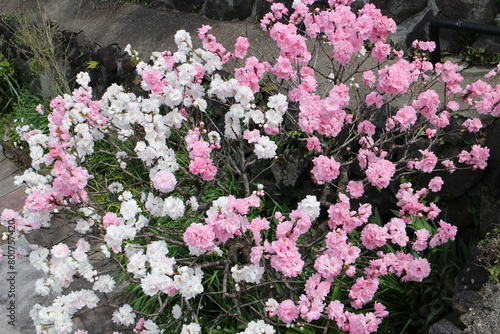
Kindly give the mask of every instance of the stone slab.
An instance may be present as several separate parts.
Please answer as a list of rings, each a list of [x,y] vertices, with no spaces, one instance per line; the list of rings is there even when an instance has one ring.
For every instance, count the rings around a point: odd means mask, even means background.
[[[13,268],[10,267],[7,257],[9,246],[16,249],[19,247],[28,248],[28,243],[23,236],[11,245],[5,244],[0,247],[4,253],[4,258],[0,263],[0,303],[0,333],[11,334],[19,334],[36,333],[34,325],[29,313],[32,308],[36,303],[46,306],[50,298],[37,295],[34,288],[37,279],[44,277],[43,271],[36,271],[29,262],[28,258],[17,259],[13,260]],[[11,312],[14,323],[9,324]],[[6,309],[10,304],[11,310]]]
[[[15,185],[14,182],[14,176],[21,175],[23,174],[19,171],[13,174],[12,174],[7,178],[0,180],[0,197],[2,197],[10,193],[19,188],[19,186]]]
[[[197,37],[197,29],[205,24],[214,27],[211,31],[228,50],[232,51],[236,38],[240,36],[247,36],[252,46],[259,50],[269,50],[269,39],[263,31],[257,25],[247,22],[224,22],[208,19],[198,15],[159,8],[148,8],[139,4],[119,2],[114,1],[112,5],[97,9],[93,0],[40,0],[47,15],[50,19],[57,23],[60,30],[68,30],[77,32],[84,30],[88,38],[102,46],[118,43],[123,49],[129,42],[139,53],[140,58],[147,62],[152,51],[178,50],[174,40],[174,35],[177,30],[183,29],[191,33],[196,46],[201,46],[201,42]],[[12,13],[27,12],[36,10],[36,0],[10,0],[8,1],[0,1],[0,13]]]
[[[19,168],[12,163],[7,159],[6,159],[1,162],[0,163],[0,180],[2,180],[8,177],[17,171]]]
[[[5,195],[0,198],[0,213],[5,209],[11,209],[17,212],[21,212],[24,205],[24,204],[26,196],[24,192],[25,188],[24,186],[20,187]]]
[[[68,241],[75,235],[74,224],[67,219],[65,215],[61,214],[57,214],[53,216],[51,222],[51,226],[48,228],[42,228],[38,230],[33,231],[26,235],[26,238],[30,243],[39,245],[47,248],[51,248],[52,246],[61,242],[67,243],[68,245],[72,244]]]

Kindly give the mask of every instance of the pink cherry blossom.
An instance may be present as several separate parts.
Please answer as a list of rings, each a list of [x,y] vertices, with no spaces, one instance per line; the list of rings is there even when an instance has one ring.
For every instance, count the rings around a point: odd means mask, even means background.
[[[364,187],[362,182],[358,182],[354,181],[350,180],[352,181],[349,181],[347,186],[347,190],[349,193],[351,198],[358,198],[362,196],[364,192]]]
[[[383,95],[380,94],[376,92],[371,92],[366,96],[365,101],[368,107],[369,106],[375,105],[377,108],[381,108],[383,104],[383,99],[384,99]]]
[[[359,309],[364,305],[373,299],[375,293],[378,289],[379,282],[378,278],[366,279],[360,276],[352,286],[349,292],[349,297],[351,300],[351,304],[354,308]]]
[[[245,37],[241,37],[241,36],[237,38],[235,45],[235,49],[234,56],[241,59],[245,58],[249,46],[249,42],[247,38]]]
[[[412,42],[412,46],[413,48],[417,48],[423,51],[430,51],[430,52],[434,51],[435,47],[435,42],[431,41],[420,41],[416,40]]]
[[[458,156],[460,163],[464,163],[468,165],[472,165],[473,169],[479,168],[480,169],[485,169],[487,165],[487,161],[489,157],[489,148],[483,147],[479,145],[473,145],[473,146],[470,152],[463,150]]]
[[[308,298],[312,299],[316,299],[324,301],[327,295],[329,294],[331,286],[331,282],[325,281],[321,281],[321,275],[318,273],[311,276],[307,281],[305,285],[305,291]]]
[[[256,129],[255,129],[251,131],[247,129],[244,132],[243,137],[250,143],[256,143],[258,142],[260,138],[260,134],[258,130]]]
[[[446,159],[448,160],[443,160],[441,163],[445,168],[449,170],[450,173],[453,173],[456,169],[455,165],[453,161]]]
[[[417,238],[414,242],[412,246],[412,249],[419,251],[425,250],[428,246],[427,240],[428,240],[430,236],[430,232],[426,229],[420,229],[414,232]]]
[[[287,277],[296,277],[303,271],[304,262],[301,258],[301,256],[296,245],[291,240],[282,238],[275,241],[274,240],[269,251],[277,253],[273,255],[272,254],[270,264],[277,270],[283,273]]]
[[[301,295],[299,298],[298,307],[300,312],[300,316],[304,318],[309,322],[319,319],[324,308],[324,305],[322,301],[317,299],[310,300],[306,295]]]
[[[482,128],[482,124],[481,120],[477,118],[472,118],[474,119],[467,119],[467,120],[463,122],[462,126],[468,130],[466,131],[473,132],[477,132]]]
[[[183,238],[187,245],[196,247],[202,250],[207,251],[213,249],[215,246],[214,242],[215,234],[213,230],[210,226],[197,223],[193,223],[188,227],[184,233]]]
[[[29,194],[26,199],[25,204],[26,209],[31,212],[34,213],[50,212],[56,208],[56,206],[54,202],[55,200],[51,191],[48,190],[42,193],[42,192],[37,190]]]
[[[404,106],[403,108],[399,109],[394,117],[393,116],[394,121],[400,125],[401,129],[402,132],[407,131],[409,127],[411,127],[417,120],[417,114],[414,108],[410,106]]]
[[[365,134],[369,136],[373,136],[375,133],[376,128],[375,127],[370,121],[366,120],[359,123],[358,128],[358,132],[361,133]]]
[[[376,82],[376,78],[373,72],[374,71],[366,71],[364,72],[363,73],[363,81],[366,86],[371,87],[372,87],[375,82]]]
[[[379,79],[378,81],[377,90],[378,90],[387,94],[403,94],[407,92],[410,86],[416,79],[412,71],[410,63],[404,59],[400,59],[399,61],[392,65],[388,65],[378,71],[378,75]]]
[[[423,258],[419,258],[409,261],[405,262],[404,268],[405,268],[406,275],[401,278],[401,281],[413,281],[420,282],[430,274],[431,268],[430,264],[427,259]]]
[[[322,152],[321,144],[319,140],[316,136],[312,136],[312,137],[307,138],[307,145],[306,145],[308,150],[314,150],[320,153]]]
[[[173,173],[167,170],[165,170],[157,173],[153,178],[153,183],[154,187],[164,193],[168,193],[174,190],[176,185],[177,181]]]
[[[275,74],[278,78],[286,80],[292,79],[291,80],[295,81],[297,78],[296,70],[293,68],[292,64],[289,59],[281,56],[279,56],[275,65],[271,70],[271,72]]]
[[[440,227],[437,230],[437,232],[432,238],[429,243],[429,246],[433,248],[442,244],[448,241],[449,240],[455,240],[455,238],[457,231],[457,227],[448,223],[447,223],[442,220],[441,219],[439,223]]]
[[[406,246],[409,240],[409,238],[406,232],[406,225],[407,225],[403,219],[397,218],[392,218],[389,223],[388,222],[385,226],[390,234],[390,238],[392,241],[392,243],[397,244],[402,247]]]
[[[249,228],[252,231],[254,240],[257,245],[261,243],[262,239],[261,236],[261,232],[262,230],[266,230],[270,228],[270,224],[268,220],[261,218],[254,218],[251,222]]]
[[[114,225],[117,226],[123,225],[125,223],[125,219],[122,218],[117,216],[117,214],[112,212],[108,212],[103,216],[102,220],[104,228],[106,229],[110,226]]]
[[[449,101],[447,105],[448,108],[453,111],[457,111],[458,110],[460,106],[458,102],[456,101]]]
[[[332,257],[327,254],[324,254],[317,257],[314,264],[314,267],[317,271],[325,280],[330,281],[341,273],[343,264],[343,261],[337,258]]]
[[[286,323],[291,323],[297,319],[299,315],[299,309],[292,300],[288,299],[283,301],[279,304],[277,308],[277,312],[278,318],[282,321]]]
[[[375,186],[382,188],[386,188],[389,184],[392,177],[395,173],[396,169],[394,165],[391,161],[383,159],[378,159],[371,163],[369,163],[367,171],[366,169],[366,174],[370,183]]]
[[[416,162],[415,167],[416,168],[426,173],[428,173],[432,172],[437,163],[438,160],[436,155],[431,151],[427,149],[425,150],[419,150],[423,157],[421,160]]]
[[[390,54],[391,53],[391,49],[390,45],[381,41],[377,41],[372,52],[372,56],[379,62],[381,62],[387,58]]]
[[[321,156],[314,158],[313,161],[314,166],[311,172],[317,184],[323,184],[331,181],[337,178],[340,173],[340,163],[335,160],[333,156],[329,158],[325,156],[321,155]]]
[[[441,177],[438,176],[433,178],[429,181],[429,190],[430,188],[433,192],[437,192],[440,191],[442,186],[444,183],[444,182]]]
[[[363,244],[367,249],[372,250],[376,248],[384,246],[386,244],[387,240],[390,236],[388,232],[386,227],[382,227],[375,224],[367,224],[364,228],[361,233],[361,240]]]

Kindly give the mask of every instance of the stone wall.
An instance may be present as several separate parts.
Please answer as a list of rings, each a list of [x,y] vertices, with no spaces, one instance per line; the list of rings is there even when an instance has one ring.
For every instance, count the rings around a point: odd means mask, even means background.
[[[428,25],[431,20],[437,17],[442,17],[454,20],[485,24],[493,24],[498,10],[496,0],[414,0],[410,1],[404,0],[356,0],[351,6],[359,8],[366,3],[371,2],[381,9],[384,14],[394,19],[398,25],[398,31],[393,37],[395,41],[404,47],[409,46],[414,39],[428,40]],[[256,22],[270,9],[270,3],[266,0],[154,0],[153,5],[186,12],[196,12],[210,19],[227,21],[242,20]],[[441,33],[442,49],[455,52],[466,43],[459,33],[449,30],[445,30]],[[282,0],[289,7],[294,0]],[[329,2],[326,0],[319,0],[319,2]],[[482,44],[487,44],[483,39]]]
[[[95,92],[99,95],[107,87],[113,83],[122,83],[129,87],[134,86],[130,83],[135,79],[135,66],[128,54],[123,51],[121,46],[117,44],[101,46],[88,38],[84,31],[74,32],[64,30],[55,32],[55,43],[58,47],[57,53],[65,56],[61,57],[60,64],[66,73],[66,78],[69,82],[70,87],[74,86],[74,79],[77,73],[84,71],[89,73]],[[30,57],[30,50],[23,47],[16,42],[16,30],[20,28],[18,24],[12,23],[7,24],[0,19],[0,53],[5,54],[10,61],[14,62],[19,70],[19,75],[22,81],[30,83],[32,90],[47,98],[52,98],[54,94],[52,77],[47,75],[44,70],[34,70],[33,61]],[[88,66],[93,62],[97,65],[93,67]]]
[[[443,218],[459,226],[461,239],[473,238],[476,232],[482,236],[500,222],[500,142],[497,137],[500,132],[500,121],[489,118],[483,120],[487,127],[479,135],[482,141],[491,148],[492,154],[488,170],[471,172],[464,171],[449,175],[446,184],[451,185],[443,195],[446,205]],[[426,39],[426,26],[431,19],[438,16],[481,23],[487,23],[496,16],[496,0],[414,0],[410,2],[402,0],[371,0],[387,15],[393,17],[398,24],[398,38],[405,43],[416,38]],[[81,70],[86,70],[89,61],[96,61],[100,67],[89,70],[97,93],[114,82],[121,83],[131,89],[135,89],[134,84],[136,74],[130,59],[122,50],[123,45],[114,44],[101,46],[89,39],[84,32],[59,31],[58,36],[67,53],[68,71],[68,79]],[[185,11],[199,11],[209,18],[221,20],[257,20],[270,4],[265,0],[232,1],[218,0],[165,0],[156,2],[157,6],[171,7]],[[456,289],[458,293],[454,302],[455,314],[449,317],[454,321],[443,322],[439,325],[449,325],[454,331],[471,326],[469,318],[459,319],[464,313],[460,308],[462,304],[472,304],[471,299],[477,300],[483,284],[487,279],[487,273],[472,260],[457,279]],[[269,177],[276,187],[284,188],[288,187],[307,186],[301,175],[305,169],[300,163],[301,152],[291,152],[298,164],[271,169]],[[26,68],[25,76],[30,78],[34,89],[42,88],[42,79],[29,73],[29,59],[25,58],[20,50],[9,48],[8,39],[14,36],[12,31],[0,26],[0,39],[5,41],[0,44],[0,52],[10,53],[11,59],[16,59],[20,68]],[[462,133],[454,137],[450,136],[446,139],[446,150],[460,150],[468,134]],[[475,206],[474,200],[480,201],[481,205],[475,217],[469,209]],[[479,217],[479,232],[473,219]],[[359,0],[354,5],[359,7],[365,3]],[[428,180],[422,179],[417,181],[424,185]],[[444,333],[439,327],[434,333]],[[293,1],[287,0],[288,5]]]

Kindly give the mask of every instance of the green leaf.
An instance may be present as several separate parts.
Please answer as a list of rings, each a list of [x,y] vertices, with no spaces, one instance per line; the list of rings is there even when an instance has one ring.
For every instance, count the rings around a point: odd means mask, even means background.
[[[89,69],[98,69],[100,65],[101,64],[97,61],[89,61],[87,67]]]
[[[333,289],[333,291],[331,295],[331,297],[332,301],[336,300],[340,300],[341,296],[341,292],[340,287],[336,285]]]

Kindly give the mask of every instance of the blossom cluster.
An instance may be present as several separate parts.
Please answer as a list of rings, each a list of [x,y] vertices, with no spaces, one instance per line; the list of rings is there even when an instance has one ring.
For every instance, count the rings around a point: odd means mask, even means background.
[[[96,307],[100,294],[109,294],[118,286],[113,277],[93,266],[88,254],[92,249],[119,263],[117,271],[145,297],[161,301],[159,312],[147,314],[132,307],[133,301],[116,308],[112,321],[137,333],[201,333],[208,330],[205,318],[215,322],[247,314],[245,334],[276,333],[276,327],[310,324],[357,334],[375,332],[389,312],[384,304],[373,301],[385,276],[394,275],[405,281],[421,282],[430,274],[431,266],[424,252],[456,238],[457,228],[441,219],[440,210],[430,193],[439,193],[444,185],[443,178],[434,175],[425,188],[398,179],[401,174],[432,173],[442,167],[452,173],[458,168],[486,169],[489,149],[476,144],[454,156],[439,157],[436,148],[453,113],[469,109],[498,116],[499,89],[481,80],[461,88],[462,77],[451,62],[433,65],[424,55],[435,47],[432,42],[414,42],[418,56],[410,60],[386,42],[397,26],[370,3],[353,13],[350,0],[330,0],[328,9],[313,8],[313,0],[294,0],[291,9],[275,2],[260,24],[277,44],[275,59],[259,60],[251,51],[247,37],[238,38],[231,53],[203,26],[197,31],[203,47],[195,48],[190,34],[181,29],[174,36],[178,50],[153,53],[149,62],[136,61],[142,91],[139,95],[114,83],[96,100],[88,74],[78,74],[75,92],[51,100],[48,114],[49,134],[29,129],[23,132],[34,164],[16,181],[26,185],[27,198],[21,214],[8,209],[1,214],[2,225],[14,225],[18,234],[49,226],[54,213],[67,211],[77,216],[75,231],[83,237],[73,246],[63,243],[30,251],[30,263],[48,276],[36,282],[38,294],[60,293],[79,276],[94,284],[93,288],[57,297],[51,306],[36,305],[31,313],[39,333],[73,333],[72,316],[83,307]],[[294,194],[262,187],[267,167],[274,173],[291,146],[307,151],[305,173],[312,184],[302,199],[294,199]],[[370,192],[395,190],[396,215],[376,219]],[[469,118],[459,131],[479,132],[483,125],[479,118]],[[384,114],[384,107],[405,95],[404,103]],[[221,308],[215,317],[202,307],[208,302]],[[327,63],[329,73],[315,63],[315,58]],[[442,84],[447,97],[437,94]],[[418,220],[430,222],[417,229]],[[156,319],[166,313],[165,324]],[[223,75],[227,68],[234,76]],[[498,75],[494,70],[486,79]]]

